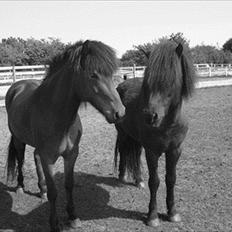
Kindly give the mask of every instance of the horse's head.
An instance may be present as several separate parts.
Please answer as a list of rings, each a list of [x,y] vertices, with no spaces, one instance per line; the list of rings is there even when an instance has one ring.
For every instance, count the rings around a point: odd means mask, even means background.
[[[171,93],[170,95],[165,97],[158,93],[154,95],[151,95],[149,98],[148,105],[145,107],[144,107],[142,112],[144,117],[145,123],[154,127],[159,127],[163,120],[167,114],[171,103]]]
[[[186,53],[184,51],[183,45],[181,44],[176,45],[175,43],[170,41],[166,41],[156,46],[150,55],[147,68],[145,72],[144,80],[143,84],[144,102],[144,106],[142,110],[144,118],[146,124],[151,125],[155,127],[159,127],[166,119],[170,121],[174,119],[181,108],[182,99],[190,96],[194,88],[194,77],[195,77],[193,65],[188,58]]]
[[[120,99],[119,95],[115,88],[113,81],[113,75],[117,68],[117,60],[114,51],[108,46],[100,42],[87,40],[83,44],[81,48],[80,54],[79,67],[80,77],[77,84],[76,88],[79,96],[83,101],[88,101],[98,110],[104,115],[106,119],[109,123],[113,123],[123,117],[125,113],[125,108],[122,103]]]

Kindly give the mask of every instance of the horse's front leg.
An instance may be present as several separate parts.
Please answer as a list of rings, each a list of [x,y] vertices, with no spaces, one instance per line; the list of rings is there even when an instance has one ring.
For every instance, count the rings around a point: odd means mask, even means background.
[[[40,156],[37,150],[35,150],[34,153],[34,157],[36,168],[38,179],[38,186],[40,190],[40,197],[45,200],[47,197],[47,188],[42,166]]]
[[[80,227],[80,222],[77,218],[76,211],[75,213],[75,208],[73,200],[73,194],[74,176],[73,174],[75,162],[78,155],[78,147],[72,151],[67,153],[63,156],[64,158],[64,164],[65,182],[65,186],[67,202],[67,211],[71,227],[74,228]]]
[[[56,207],[57,191],[54,180],[54,172],[53,167],[55,162],[48,158],[49,156],[45,154],[41,153],[39,154],[42,156],[40,156],[43,169],[46,181],[47,189],[47,194],[48,200],[50,204],[50,214],[49,221],[51,229],[51,232],[59,232],[60,230],[60,228],[56,210]]]
[[[158,161],[160,154],[156,154],[146,149],[145,151],[146,155],[146,159],[148,167],[149,173],[149,179],[148,183],[150,192],[150,199],[148,216],[147,221],[147,225],[154,227],[157,227],[159,224],[159,220],[157,210],[157,201],[156,196],[160,181],[159,179],[158,172]]]
[[[177,212],[175,207],[174,190],[175,185],[176,181],[176,165],[178,161],[181,154],[181,148],[174,148],[176,149],[171,149],[167,152],[166,153],[166,179],[165,177],[167,193],[166,199],[167,209],[168,219],[173,222],[177,222],[181,221],[181,217],[180,216]]]

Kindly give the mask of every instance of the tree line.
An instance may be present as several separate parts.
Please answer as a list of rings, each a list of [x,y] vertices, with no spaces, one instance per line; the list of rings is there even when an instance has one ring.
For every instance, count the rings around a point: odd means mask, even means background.
[[[48,64],[52,57],[61,52],[71,43],[65,44],[56,38],[40,39],[40,40],[32,38],[26,39],[10,37],[6,39],[2,39],[0,43],[0,66],[27,65],[35,65]],[[192,55],[194,63],[232,63],[232,38],[229,38],[224,44],[222,48],[218,48],[214,46],[208,45],[198,45],[189,49]],[[177,33],[167,37],[163,37],[158,39],[154,41],[135,46],[131,50],[127,50],[122,56],[120,60],[119,59],[120,66],[133,66],[134,64],[138,66],[142,66],[146,65],[147,57],[153,48],[160,42],[164,39],[172,37],[176,41],[184,42],[189,47],[189,41],[184,37],[182,33]]]
[[[185,38],[182,33],[178,32],[178,33],[163,37],[151,42],[135,46],[131,50],[127,50],[123,55],[121,59],[121,66],[131,66],[134,64],[138,66],[142,66],[146,65],[147,57],[153,48],[160,42],[165,39],[173,38],[177,42],[182,42],[188,47],[193,59],[193,62],[196,64],[202,63],[215,64],[232,64],[232,38],[229,39],[224,43],[222,48],[218,48],[214,46],[201,44],[191,48],[189,46],[190,41]]]
[[[43,39],[39,40],[32,38],[26,39],[10,37],[6,39],[2,39],[0,46],[0,66],[26,65],[35,65],[48,64],[51,58],[57,54],[63,51],[67,45],[63,43],[57,38],[48,38],[47,40]]]

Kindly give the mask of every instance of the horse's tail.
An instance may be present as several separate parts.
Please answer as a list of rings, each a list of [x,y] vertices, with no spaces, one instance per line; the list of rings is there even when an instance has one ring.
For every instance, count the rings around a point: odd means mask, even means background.
[[[115,147],[114,161],[115,169],[117,168],[118,164],[118,156],[120,156],[119,164],[119,168],[123,167],[124,171],[125,169],[129,175],[136,180],[140,177],[141,173],[141,157],[142,147],[140,143],[139,143],[131,137],[125,134],[121,135],[118,133],[116,142]]]
[[[14,143],[14,139],[12,135],[10,141],[8,148],[8,154],[6,167],[7,169],[7,182],[9,179],[14,180],[14,179],[16,175],[16,166],[17,154],[17,150]]]

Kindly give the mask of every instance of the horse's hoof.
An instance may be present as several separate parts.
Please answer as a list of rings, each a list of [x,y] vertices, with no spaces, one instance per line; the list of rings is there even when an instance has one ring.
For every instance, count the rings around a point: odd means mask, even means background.
[[[119,177],[118,179],[118,183],[119,187],[123,187],[127,184],[127,180],[126,177]]]
[[[24,193],[24,189],[22,187],[18,187],[16,191],[17,196],[18,195],[22,195]]]
[[[118,178],[119,182],[123,183],[124,184],[128,183],[127,182],[127,178],[124,176],[122,177],[120,177]]]
[[[70,220],[69,222],[69,226],[73,229],[75,229],[79,227],[81,227],[82,223],[81,223],[80,219],[73,219],[75,220]]]
[[[158,218],[156,218],[152,220],[148,220],[146,224],[149,226],[154,227],[158,227],[160,224],[160,222]]]
[[[180,214],[176,213],[178,214],[172,215],[174,216],[169,216],[168,218],[170,222],[181,222],[181,218]]]
[[[145,183],[142,181],[138,182],[137,181],[136,186],[141,189],[145,189]]]
[[[40,193],[40,197],[42,199],[40,200],[47,201],[47,193]]]

